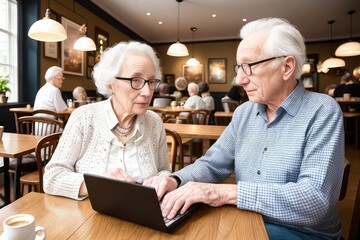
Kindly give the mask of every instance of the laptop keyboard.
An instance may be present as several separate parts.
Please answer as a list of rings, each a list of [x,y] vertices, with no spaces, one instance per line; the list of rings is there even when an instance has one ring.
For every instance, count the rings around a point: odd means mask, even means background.
[[[169,226],[174,222],[178,220],[183,214],[178,213],[173,219],[167,219],[165,216],[164,219],[165,225],[168,227]]]

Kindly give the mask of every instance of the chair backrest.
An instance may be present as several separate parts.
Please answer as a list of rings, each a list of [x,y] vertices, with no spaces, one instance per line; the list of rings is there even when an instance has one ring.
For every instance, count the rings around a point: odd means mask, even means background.
[[[36,148],[35,149],[35,155],[37,163],[39,176],[40,190],[43,194],[43,177],[44,169],[45,165],[49,162],[58,144],[60,138],[62,134],[61,132],[57,132],[43,137],[37,144]]]
[[[176,131],[169,129],[165,129],[167,137],[171,138],[170,139],[169,143],[171,144],[170,148],[170,152],[169,163],[171,167],[171,171],[173,172],[175,171],[176,161],[177,163],[176,159],[178,158],[179,166],[180,170],[183,166],[183,150],[182,141],[180,136]]]
[[[339,198],[340,201],[344,199],[346,195],[348,183],[348,180],[350,172],[350,163],[345,157],[344,160],[344,170],[342,183],[341,190]]]
[[[37,109],[39,110],[34,110],[33,112],[33,116],[45,117],[50,118],[57,119],[61,118],[61,115],[55,111],[43,109]]]
[[[208,124],[208,119],[211,112],[210,110],[204,109],[197,109],[193,111],[192,112],[193,120],[193,124],[206,125]]]
[[[239,106],[239,102],[231,99],[227,97],[225,97],[221,99],[222,105],[225,112],[234,112],[237,107]]]
[[[18,133],[23,134],[28,134],[42,136],[61,131],[63,127],[63,122],[60,121],[55,119],[41,117],[35,116],[24,116],[18,118]]]
[[[349,236],[348,240],[356,240],[360,239],[360,178],[358,181],[358,186],[356,195],[355,200],[354,208],[351,222]]]

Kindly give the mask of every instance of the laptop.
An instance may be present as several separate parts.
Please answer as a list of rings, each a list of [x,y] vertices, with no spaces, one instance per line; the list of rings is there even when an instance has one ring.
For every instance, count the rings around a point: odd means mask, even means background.
[[[196,210],[203,204],[200,203],[194,204],[183,214],[178,214],[174,219],[168,220],[163,217],[158,199],[154,188],[141,185],[113,179],[93,174],[85,173],[84,177],[92,207],[95,211],[145,226],[165,232],[171,232],[178,226]]]

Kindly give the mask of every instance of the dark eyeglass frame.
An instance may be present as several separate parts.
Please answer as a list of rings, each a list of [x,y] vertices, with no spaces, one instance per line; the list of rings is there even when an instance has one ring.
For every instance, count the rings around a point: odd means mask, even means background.
[[[234,70],[237,75],[240,68],[240,66],[245,75],[249,76],[252,75],[252,71],[251,67],[258,64],[269,61],[279,58],[286,57],[288,56],[276,56],[278,57],[273,57],[269,58],[254,62],[249,63],[235,64],[234,66]],[[244,70],[244,66],[248,66],[250,72],[249,74]]]
[[[157,79],[151,79],[147,80],[141,77],[115,77],[116,79],[121,80],[130,81],[130,84],[133,89],[138,90],[142,89],[145,85],[147,83],[148,83],[150,90],[154,90],[159,87],[161,80]],[[133,84],[133,79],[135,78],[142,79],[143,81],[143,85],[140,87],[134,87]],[[153,88],[151,84],[151,81],[155,81],[155,87]]]

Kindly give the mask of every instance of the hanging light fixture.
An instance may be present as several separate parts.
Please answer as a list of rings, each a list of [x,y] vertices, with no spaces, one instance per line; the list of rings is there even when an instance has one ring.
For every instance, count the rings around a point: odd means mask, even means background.
[[[343,67],[345,66],[345,61],[339,58],[337,58],[333,57],[332,52],[332,24],[336,21],[332,20],[327,23],[330,25],[330,58],[327,59],[323,62],[322,67],[324,69],[334,68]]]
[[[51,12],[50,7],[46,9],[45,17],[33,23],[28,32],[28,36],[33,39],[38,41],[49,42],[58,42],[67,39],[67,35],[65,30],[63,26],[58,22],[52,19],[51,18]]]
[[[171,56],[178,57],[188,56],[189,54],[187,47],[184,44],[180,43],[179,36],[180,26],[179,28],[180,20],[179,22],[180,10],[180,3],[184,0],[176,0],[178,3],[178,13],[177,32],[177,42],[171,45],[168,50],[167,53],[167,55]]]
[[[352,41],[352,16],[355,12],[355,10],[353,10],[348,12],[349,16],[350,14],[350,37],[349,42],[342,44],[336,49],[335,54],[336,56],[345,57],[352,56],[356,56],[360,55],[360,43],[355,41]]]
[[[75,42],[73,47],[75,50],[84,51],[94,51],[96,50],[96,46],[93,40],[86,35],[87,29],[85,24],[83,24],[79,29],[79,35],[81,35],[81,37]]]
[[[194,56],[194,35],[196,30],[197,32],[197,28],[195,27],[191,27],[190,30],[191,30],[193,34],[192,39],[192,56],[188,61],[187,59],[186,65],[192,66],[196,66],[200,65],[200,63]]]

